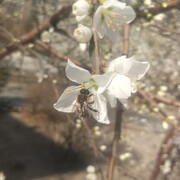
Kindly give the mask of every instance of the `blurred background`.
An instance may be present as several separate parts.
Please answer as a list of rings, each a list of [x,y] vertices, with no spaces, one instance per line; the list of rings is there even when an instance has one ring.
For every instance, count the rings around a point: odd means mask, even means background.
[[[94,56],[89,54],[89,44],[83,47],[73,38],[73,32],[78,24],[71,12],[71,6],[74,0],[0,0],[0,180],[86,180],[102,180],[106,178],[114,130],[116,110],[108,107],[111,124],[107,125],[100,124],[92,118],[88,119],[87,123],[91,132],[90,137],[81,121],[73,114],[58,113],[52,106],[66,87],[73,84],[65,77],[65,69],[67,58],[75,59],[80,62],[82,66],[89,69],[93,68],[94,62]],[[149,61],[151,66],[147,74],[138,84],[139,91],[129,99],[129,108],[124,110],[121,131],[121,138],[118,144],[114,180],[180,180],[180,169],[179,149],[180,139],[179,127],[180,115],[180,13],[180,0],[129,0],[125,2],[136,10],[137,17],[130,27],[130,32],[126,38],[128,40],[129,56],[133,56],[139,61]],[[121,27],[116,43],[113,43],[106,39],[99,40],[103,68],[112,60],[123,55],[123,43],[125,39],[124,27]],[[99,152],[100,156],[95,159],[91,145],[91,137],[94,141]]]

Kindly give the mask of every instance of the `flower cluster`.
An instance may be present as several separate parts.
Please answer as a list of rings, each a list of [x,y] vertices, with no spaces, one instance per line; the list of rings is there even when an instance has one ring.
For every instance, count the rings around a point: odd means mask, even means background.
[[[80,119],[88,117],[90,112],[94,118],[100,123],[109,124],[109,120],[107,110],[107,101],[109,101],[111,106],[115,107],[118,100],[126,106],[126,102],[128,97],[130,97],[132,93],[136,92],[136,86],[135,84],[136,80],[140,80],[146,73],[150,66],[148,62],[141,62],[137,61],[133,58],[127,58],[123,56],[112,61],[109,65],[108,69],[106,73],[102,75],[91,75],[90,72],[76,65],[69,60],[66,67],[66,76],[72,81],[79,84],[78,86],[71,86],[65,89],[65,90],[62,94],[58,100],[54,105],[54,108],[59,111],[70,113],[72,112],[76,112]]]
[[[118,1],[119,0],[100,0],[100,4],[96,10],[95,9],[93,27],[97,33],[100,39],[101,39],[105,36],[106,36],[113,41],[115,41],[118,33],[118,31],[123,24],[132,22],[135,18],[135,16],[136,16],[134,11],[130,6],[126,6],[126,4]],[[90,0],[78,0],[73,6],[73,13],[76,17],[76,20],[79,22],[84,20],[87,16],[91,16],[93,10],[92,5]],[[81,24],[79,24],[77,29],[75,29],[74,34],[75,37],[78,42],[83,43],[88,43],[92,36],[91,28],[84,26]]]
[[[127,100],[131,95],[137,91],[136,85],[136,81],[141,79],[146,73],[150,66],[148,62],[142,62],[136,61],[135,57],[127,58],[126,56],[122,56],[110,62],[108,67],[106,73],[103,74],[91,75],[90,72],[76,65],[69,60],[66,67],[66,76],[72,81],[80,85],[67,87],[58,100],[54,105],[54,108],[59,111],[70,113],[75,111],[78,117],[78,118],[82,120],[87,118],[91,114],[98,122],[106,124],[110,123],[107,113],[107,103],[108,101],[112,108],[114,108],[119,100],[127,108]],[[100,4],[96,9],[92,5],[90,0],[78,0],[73,6],[73,13],[76,17],[77,21],[81,21],[88,16],[94,15],[93,20],[93,27],[96,31],[100,39],[106,36],[113,41],[115,41],[119,27],[125,23],[129,23],[135,19],[135,13],[133,9],[125,4],[120,2],[116,0],[100,0],[99,3]],[[79,24],[77,29],[75,29],[74,34],[75,38],[81,43],[89,42],[92,36],[92,32],[90,28],[82,24]]]

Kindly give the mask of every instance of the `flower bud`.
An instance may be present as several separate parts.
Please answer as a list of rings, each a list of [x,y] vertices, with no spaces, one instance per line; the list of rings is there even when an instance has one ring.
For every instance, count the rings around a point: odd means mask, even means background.
[[[73,9],[72,7],[73,11],[73,14],[76,16],[87,16],[89,14],[89,10],[90,6],[88,2],[85,0],[78,0],[77,2],[73,4]]]
[[[75,29],[74,34],[75,37],[78,42],[82,43],[86,43],[86,42],[90,41],[91,37],[92,37],[92,33],[91,29],[83,25],[79,24],[77,29]]]

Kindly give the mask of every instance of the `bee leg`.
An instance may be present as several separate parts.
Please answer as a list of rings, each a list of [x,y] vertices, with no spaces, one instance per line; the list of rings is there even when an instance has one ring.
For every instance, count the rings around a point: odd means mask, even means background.
[[[93,104],[94,102],[93,100],[92,102],[88,102],[88,104]]]
[[[87,106],[90,110],[94,112],[99,112],[97,110],[92,108],[89,106]]]
[[[94,96],[93,95],[93,94],[89,94],[88,97]]]

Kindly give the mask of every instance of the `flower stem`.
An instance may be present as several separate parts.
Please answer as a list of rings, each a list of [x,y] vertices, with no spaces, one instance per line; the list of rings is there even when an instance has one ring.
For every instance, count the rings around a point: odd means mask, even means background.
[[[97,34],[94,28],[92,28],[94,41],[95,47],[95,70],[96,74],[99,74],[100,71],[99,70],[100,65],[99,56],[99,51],[98,53],[99,49],[98,51],[98,45]]]
[[[114,136],[112,145],[111,154],[110,160],[109,163],[107,178],[107,180],[112,180],[113,178],[115,164],[116,154],[118,142],[120,138],[121,130],[122,116],[123,110],[122,106],[118,100],[116,114],[116,119],[114,131]]]
[[[100,66],[99,55],[98,43],[98,39],[96,31],[94,27],[95,17],[95,13],[93,16],[93,22],[92,29],[94,42],[95,48],[95,73],[98,74],[99,74],[100,70],[99,71],[100,67],[99,69]],[[93,3],[94,10],[96,8],[98,1],[99,0],[94,0]]]

